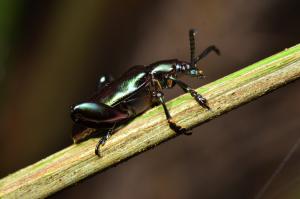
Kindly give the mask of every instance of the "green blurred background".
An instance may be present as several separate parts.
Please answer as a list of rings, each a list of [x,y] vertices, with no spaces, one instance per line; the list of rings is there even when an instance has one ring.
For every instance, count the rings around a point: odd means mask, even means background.
[[[0,119],[1,146],[0,178],[5,176],[64,148],[73,143],[70,136],[72,124],[69,115],[70,105],[86,98],[94,91],[100,74],[110,74],[117,77],[134,64],[148,64],[163,59],[177,58],[184,60],[189,60],[188,31],[192,27],[198,30],[196,45],[198,53],[211,43],[217,45],[222,51],[222,57],[211,55],[199,64],[208,77],[202,81],[185,78],[184,80],[194,87],[210,82],[293,45],[299,43],[300,0],[273,0],[259,1],[227,0],[183,0],[139,1],[135,0],[121,1],[83,1],[59,0],[47,1],[27,0],[23,1],[11,0],[1,0],[0,5]],[[195,129],[192,137],[181,136],[127,162],[54,195],[53,198],[149,198],[206,198],[210,199],[229,198],[238,198],[249,199],[255,196],[299,137],[300,127],[300,97],[298,81],[254,102],[240,108]],[[299,148],[267,191],[265,198],[300,198],[299,187],[300,150]],[[166,92],[169,99],[182,93],[178,88]]]

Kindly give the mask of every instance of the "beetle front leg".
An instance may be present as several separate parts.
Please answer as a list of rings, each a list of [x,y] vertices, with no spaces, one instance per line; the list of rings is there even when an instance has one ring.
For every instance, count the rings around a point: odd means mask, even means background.
[[[158,97],[158,99],[160,103],[161,104],[162,104],[167,120],[171,129],[175,131],[176,133],[180,133],[180,134],[182,133],[186,135],[191,135],[191,133],[187,131],[188,130],[184,128],[180,126],[179,126],[173,121],[168,109],[167,108],[166,104],[165,103],[164,97],[162,92],[158,91],[154,91],[153,94],[157,99]]]
[[[195,100],[203,107],[207,109],[210,109],[208,105],[207,106],[207,101],[203,96],[198,93],[193,89],[183,82],[173,77],[169,77],[169,79],[170,79],[176,83],[184,92],[190,93],[192,97],[194,97]]]

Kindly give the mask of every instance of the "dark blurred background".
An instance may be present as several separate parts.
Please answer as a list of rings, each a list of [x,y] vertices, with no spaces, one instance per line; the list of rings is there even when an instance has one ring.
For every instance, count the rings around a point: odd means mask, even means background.
[[[254,1],[232,0],[225,1],[217,0],[166,0],[140,1],[136,0],[120,1],[88,1],[55,0],[49,1],[27,0],[2,0],[0,4],[0,113],[1,153],[0,178],[35,162],[72,144],[70,136],[72,123],[69,116],[69,106],[88,97],[95,89],[100,74],[110,74],[117,77],[134,64],[148,64],[163,59],[177,58],[184,60],[189,60],[188,30],[195,27],[198,31],[196,44],[198,53],[211,43],[216,45],[222,50],[222,56],[209,55],[200,65],[208,77],[203,81],[183,79],[194,87],[198,87],[206,83],[217,79],[268,56],[299,43],[300,29],[300,0],[276,0]],[[206,198],[210,199],[229,198],[253,199],[300,136],[299,80],[298,81],[195,129],[192,137],[181,136],[114,168],[58,193],[53,198],[162,198]],[[300,198],[299,186],[300,149],[298,149],[268,189],[264,198]],[[168,90],[168,99],[181,94],[179,89]]]

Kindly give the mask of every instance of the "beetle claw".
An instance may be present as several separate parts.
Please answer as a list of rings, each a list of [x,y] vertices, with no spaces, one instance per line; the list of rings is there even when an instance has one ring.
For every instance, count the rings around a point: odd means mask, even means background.
[[[199,94],[197,92],[197,95],[193,97],[195,98],[195,99],[199,104],[201,106],[204,108],[208,109],[209,111],[210,108],[207,104],[207,100]]]
[[[101,147],[102,146],[106,143],[106,139],[102,138],[100,142]]]
[[[210,108],[206,103],[206,102],[200,100],[198,101],[197,99],[197,101],[200,105],[201,106],[204,108],[208,109],[209,111],[210,109]]]
[[[100,157],[99,150],[100,142],[102,141],[99,141],[96,146],[95,149],[95,154],[99,157]]]
[[[101,138],[100,139],[95,148],[95,154],[100,157],[99,151],[100,145],[102,146],[106,143],[107,139],[111,136],[107,134],[107,135]]]
[[[182,134],[189,136],[192,135],[192,131],[187,130],[187,131]]]
[[[182,127],[178,125],[171,119],[168,120],[170,128],[175,131],[175,132],[179,134],[183,134],[187,135],[189,134],[187,129]]]
[[[95,150],[95,154],[100,157],[99,153],[99,149],[100,145],[103,146],[111,135],[111,134],[114,129],[116,124],[115,123],[111,129],[109,129],[109,131],[104,135],[106,136],[101,137],[96,146]]]

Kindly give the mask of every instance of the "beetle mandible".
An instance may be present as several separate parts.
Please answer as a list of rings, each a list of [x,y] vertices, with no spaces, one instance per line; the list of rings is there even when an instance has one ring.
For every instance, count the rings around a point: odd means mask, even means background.
[[[204,77],[202,71],[197,68],[196,63],[212,51],[220,56],[220,51],[213,45],[209,46],[199,55],[195,57],[195,37],[196,31],[192,29],[189,31],[190,49],[190,62],[180,61],[176,59],[159,61],[147,66],[140,65],[134,66],[117,79],[115,81],[111,76],[105,75],[100,77],[98,88],[94,95],[89,99],[71,107],[71,117],[75,124],[73,128],[72,136],[75,143],[79,142],[100,133],[104,134],[100,139],[95,149],[95,154],[99,156],[99,146],[104,144],[116,128],[124,124],[145,111],[156,105],[162,105],[168,122],[171,129],[177,133],[190,134],[186,129],[178,125],[173,121],[171,116],[165,103],[164,95],[162,90],[166,88],[171,88],[177,84],[184,92],[189,93],[204,108],[209,109],[206,99],[182,81],[177,78],[182,75],[186,75],[199,78]],[[86,133],[87,128],[97,129],[97,133]]]

